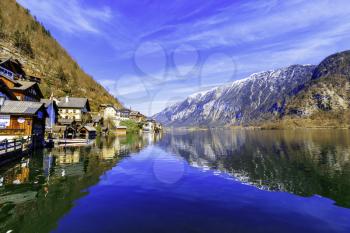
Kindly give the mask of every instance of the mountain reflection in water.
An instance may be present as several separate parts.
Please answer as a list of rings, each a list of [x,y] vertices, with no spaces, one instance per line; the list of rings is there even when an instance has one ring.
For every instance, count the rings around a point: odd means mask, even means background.
[[[163,148],[183,157],[191,164],[198,167],[215,169],[229,173],[242,182],[251,184],[261,189],[268,190],[284,191],[303,196],[320,195],[335,200],[337,205],[350,208],[350,130],[294,130],[290,131],[230,130],[209,130],[207,131],[198,131],[185,133],[180,131],[167,134],[159,144]]]

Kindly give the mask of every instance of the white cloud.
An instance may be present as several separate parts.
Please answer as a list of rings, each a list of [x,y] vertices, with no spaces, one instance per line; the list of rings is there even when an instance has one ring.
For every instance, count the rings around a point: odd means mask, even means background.
[[[82,5],[80,0],[75,0],[63,1],[49,0],[18,0],[19,3],[26,8],[30,9],[32,13],[38,17],[42,21],[43,21],[60,30],[67,33],[74,33],[76,34],[81,32],[96,33],[103,33],[99,28],[99,23],[105,23],[109,22],[112,18],[112,12],[109,7],[104,7],[100,9],[89,8]]]

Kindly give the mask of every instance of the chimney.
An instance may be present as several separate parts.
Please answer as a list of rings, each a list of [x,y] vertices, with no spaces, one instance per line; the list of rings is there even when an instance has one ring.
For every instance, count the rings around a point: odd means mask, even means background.
[[[69,101],[69,96],[66,96],[65,98],[65,102],[68,103]]]

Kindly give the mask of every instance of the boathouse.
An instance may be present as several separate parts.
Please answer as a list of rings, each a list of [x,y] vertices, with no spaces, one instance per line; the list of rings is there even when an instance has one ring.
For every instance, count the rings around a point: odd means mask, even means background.
[[[116,135],[126,135],[127,133],[127,127],[125,126],[117,126],[115,130]]]
[[[96,138],[97,132],[96,134],[96,129],[94,127],[87,125],[84,126],[79,129],[79,137],[82,138],[88,139],[92,139]]]
[[[45,128],[45,118],[47,117],[47,113],[44,104],[39,102],[22,101],[18,101],[6,100],[2,97],[0,97],[0,138],[3,137],[5,138],[23,136],[33,136],[40,141],[44,140]]]

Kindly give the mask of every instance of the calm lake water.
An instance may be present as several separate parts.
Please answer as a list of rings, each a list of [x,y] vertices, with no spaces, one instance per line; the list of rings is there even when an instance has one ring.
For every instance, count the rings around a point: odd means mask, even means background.
[[[189,132],[167,132],[162,135],[147,134],[122,138],[105,138],[97,139],[94,145],[85,147],[59,148],[37,152],[29,157],[0,169],[0,232],[38,233],[43,232],[86,233],[106,232],[159,233],[178,233],[195,232],[208,233],[265,232],[328,232],[350,232],[350,131],[344,130],[272,131],[226,130]]]

